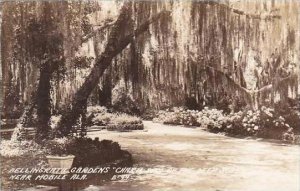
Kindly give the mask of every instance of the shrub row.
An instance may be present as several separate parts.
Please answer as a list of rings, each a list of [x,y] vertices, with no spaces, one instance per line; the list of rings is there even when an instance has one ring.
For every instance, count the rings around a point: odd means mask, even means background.
[[[88,107],[87,114],[88,124],[91,126],[95,125],[98,126],[106,126],[107,129],[110,130],[126,131],[131,130],[140,130],[144,128],[142,121],[139,117],[133,116],[123,113],[110,113],[105,107],[95,106],[91,106],[93,107]]]
[[[295,122],[300,121],[299,111],[293,110],[290,111],[290,115],[286,116],[281,115],[281,113],[277,112],[273,109],[265,107],[263,107],[260,109],[255,111],[251,110],[247,110],[234,113],[226,114],[221,110],[205,108],[201,111],[189,110],[185,110],[181,108],[174,108],[171,110],[159,111],[157,117],[152,120],[155,122],[160,122],[166,124],[180,125],[195,126],[199,126],[205,128],[210,131],[215,133],[224,132],[229,135],[250,136],[265,138],[278,139],[287,141],[292,142],[298,142],[298,136],[294,133],[298,131],[296,131]]]
[[[118,124],[116,125],[112,124],[107,126],[107,130],[112,131],[122,131],[120,132],[124,131],[139,130],[143,130],[144,128],[143,124]]]

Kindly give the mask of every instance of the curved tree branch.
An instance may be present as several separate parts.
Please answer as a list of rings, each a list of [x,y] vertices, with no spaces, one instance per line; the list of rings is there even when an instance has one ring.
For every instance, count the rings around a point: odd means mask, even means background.
[[[205,66],[205,68],[199,72],[201,73],[199,74],[203,74],[214,75],[218,80],[218,82],[222,82],[225,83],[231,87],[235,90],[241,92],[241,93],[250,94],[250,90],[247,89],[243,87],[239,84],[237,83],[231,78],[228,75],[221,71],[210,66]]]
[[[64,114],[58,124],[57,128],[58,132],[57,136],[61,137],[69,134],[77,120],[84,111],[87,100],[92,91],[97,85],[99,82],[100,78],[111,63],[112,59],[117,55],[131,43],[135,37],[139,36],[139,35],[148,30],[150,24],[154,23],[163,16],[167,16],[171,13],[167,11],[163,11],[152,17],[139,26],[137,28],[135,31],[127,35],[124,35],[124,31],[121,29],[127,26],[128,22],[130,19],[130,8],[131,10],[130,2],[128,2],[122,7],[121,12],[110,33],[109,39],[104,52],[100,55],[96,61],[94,66],[85,81],[76,93],[74,98],[71,104],[71,109]]]
[[[255,93],[269,93],[274,90],[275,90],[279,87],[284,85],[291,80],[295,79],[296,77],[297,79],[297,75],[295,74],[290,74],[290,75],[284,78],[279,78],[272,81],[275,81],[271,84],[267,85],[263,87],[258,90],[255,90]]]
[[[229,90],[232,89],[241,93],[246,100],[247,103],[253,108],[255,108],[254,104],[258,95],[263,93],[264,94],[273,92],[274,90],[276,91],[279,87],[283,86],[287,83],[288,83],[292,80],[297,79],[298,75],[295,73],[283,78],[276,77],[271,81],[273,81],[271,84],[263,86],[263,87],[257,90],[250,90],[243,87],[237,83],[226,74],[223,72],[219,70],[209,66],[205,66],[205,68],[200,71],[200,75],[203,75],[214,76],[215,80],[216,83],[220,83],[228,87]],[[211,80],[213,79],[208,79]]]
[[[91,38],[97,34],[97,33],[101,32],[106,29],[113,26],[115,22],[115,21],[108,20],[111,22],[105,22],[105,24],[104,24],[97,29],[93,31],[87,35],[83,37],[82,36],[81,43],[82,44],[86,42]]]

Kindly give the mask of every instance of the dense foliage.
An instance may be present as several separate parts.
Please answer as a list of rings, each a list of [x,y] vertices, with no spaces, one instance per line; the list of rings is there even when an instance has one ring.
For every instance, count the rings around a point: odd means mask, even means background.
[[[162,111],[159,112],[157,117],[153,119],[154,121],[169,124],[193,126],[199,126],[215,133],[223,132],[229,135],[248,136],[285,140],[291,142],[299,142],[297,126],[300,120],[300,115],[299,111],[291,110],[289,115],[282,115],[274,109],[263,107],[258,110],[246,110],[234,113],[226,114],[221,110],[205,108],[201,111],[191,110],[185,110],[182,108],[173,108],[172,110]]]
[[[87,114],[87,120],[88,120],[87,124],[91,126],[106,126],[103,128],[107,128],[109,130],[125,131],[134,130],[140,130],[144,128],[142,121],[139,117],[130,115],[123,113],[112,113],[107,110],[107,108],[98,106],[90,106],[92,107],[88,107]]]
[[[65,139],[56,139],[49,142],[46,146],[49,154],[62,156],[63,155],[70,155],[70,154],[75,156],[73,166],[80,167],[89,167],[102,165],[116,161],[122,159],[122,162],[127,165],[132,165],[132,159],[130,153],[121,149],[118,143],[110,140],[101,140],[100,142],[98,138],[93,140],[90,138],[77,138],[69,139],[63,138]]]
[[[99,137],[93,140],[90,138],[64,138],[60,139],[55,139],[47,142],[42,145],[37,143],[33,141],[26,140],[20,141],[2,140],[0,144],[0,155],[3,157],[24,157],[24,156],[42,158],[46,155],[54,155],[58,156],[75,155],[73,166],[84,166],[84,167],[101,165],[114,162],[120,160],[123,164],[130,165],[132,164],[132,159],[130,153],[121,149],[118,143],[110,140],[103,140],[99,141]]]

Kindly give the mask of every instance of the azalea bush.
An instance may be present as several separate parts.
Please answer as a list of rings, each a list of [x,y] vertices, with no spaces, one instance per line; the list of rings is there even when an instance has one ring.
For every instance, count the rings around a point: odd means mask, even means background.
[[[277,114],[274,109],[263,107],[259,110],[254,111],[250,110],[246,111],[240,113],[240,116],[236,117],[234,120],[230,120],[226,123],[224,131],[230,134],[236,134],[246,136],[253,136],[265,138],[280,139],[290,141],[294,141],[294,134],[293,129],[286,120],[285,118]]]
[[[125,131],[136,130],[141,130],[144,128],[143,125],[142,121],[139,117],[133,116],[126,114],[115,114],[113,118],[111,120],[111,124],[108,125],[107,128],[109,130]]]
[[[198,111],[194,110],[184,110],[183,108],[179,108],[175,107],[171,109],[163,110],[159,111],[156,117],[154,118],[153,119],[154,122],[160,122],[166,124],[179,125],[198,126],[199,124],[197,120],[197,117]]]
[[[103,106],[90,106],[88,107],[87,108],[87,115],[102,113],[107,113],[108,111],[109,110],[105,107]]]
[[[182,108],[173,107],[175,108],[164,110],[166,111],[159,111],[157,115],[158,116],[153,119],[154,122],[158,122],[166,124],[178,125],[195,126],[200,126],[206,128],[213,127],[220,128],[225,121],[224,115],[222,110],[212,109],[207,108],[209,107],[205,107],[202,111],[192,110],[186,110]]]
[[[107,108],[102,106],[90,106],[88,107],[87,108],[87,114],[86,112],[87,120],[87,125],[90,126],[95,125],[100,126],[107,125],[110,121],[111,116],[112,118],[112,114],[108,112]]]
[[[47,141],[46,147],[47,153],[47,154],[51,155],[60,156],[65,156],[70,154],[72,154],[67,151],[67,145],[69,145],[72,139],[69,139],[65,137],[66,138],[57,138],[53,140]]]
[[[133,116],[126,114],[116,114],[112,120],[112,123],[117,124],[141,124],[142,122],[142,121],[139,117],[135,116]]]
[[[15,140],[1,140],[0,145],[0,155],[4,157],[17,157],[29,155],[40,155],[45,153],[46,151],[42,146],[31,140],[25,140],[21,141]]]
[[[295,127],[294,130],[297,134],[300,134],[300,116],[299,105],[298,106],[296,102],[296,107],[295,104],[286,105],[286,104],[279,103],[275,105],[275,109],[278,114],[285,118],[289,125],[293,127]],[[291,107],[291,106],[295,109],[290,109]],[[299,104],[299,102],[297,103]]]
[[[209,129],[219,129],[223,128],[227,121],[228,121],[228,117],[224,114],[222,110],[214,109],[210,109],[207,107],[206,107],[200,112],[198,112],[197,116],[197,120],[201,127],[203,127]]]
[[[115,116],[114,114],[110,113],[99,113],[95,115],[92,119],[92,124],[94,125],[101,126],[105,126],[109,124]]]
[[[215,109],[210,109],[206,107],[201,111],[185,110],[182,108],[174,108],[171,110],[159,111],[156,118],[153,119],[154,122],[158,122],[166,124],[194,126],[198,126],[215,133],[223,132],[229,135],[248,136],[285,140],[291,142],[298,142],[299,137],[294,134],[298,132],[295,129],[300,120],[299,113],[290,111],[291,115],[282,115],[271,108],[263,107],[258,110],[246,110],[228,114],[221,110]]]
[[[124,113],[110,113],[105,107],[97,106],[91,106],[93,107],[88,107],[87,111],[87,115],[88,123],[91,126],[95,125],[96,126],[106,126],[107,129],[110,130],[126,131],[131,130],[140,130],[144,128],[141,118],[131,115]]]
[[[61,115],[53,115],[52,117],[51,115],[50,121],[50,125],[51,129],[55,129],[57,126],[60,119],[61,121]]]

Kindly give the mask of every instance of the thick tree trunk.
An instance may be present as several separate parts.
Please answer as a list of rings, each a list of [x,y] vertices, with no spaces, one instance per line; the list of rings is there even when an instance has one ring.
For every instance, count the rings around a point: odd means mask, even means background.
[[[43,55],[38,55],[38,59],[45,60],[45,63],[41,64],[40,69],[40,74],[37,91],[36,97],[37,117],[37,124],[36,139],[38,141],[50,138],[50,133],[51,129],[50,125],[51,113],[51,80],[55,71],[58,71],[59,65],[63,63],[63,60],[59,57],[63,57],[63,49],[61,49],[63,42],[63,40],[60,34],[61,30],[57,25],[56,27],[57,17],[55,14],[55,9],[59,7],[58,5],[49,3],[50,2],[44,2],[42,5],[42,19],[37,23],[42,25],[41,31],[37,34],[42,38],[43,37],[47,38],[47,42],[45,44],[41,44],[40,50],[44,55],[48,55],[46,59],[43,58]]]
[[[38,120],[36,138],[39,140],[46,139],[49,134],[51,128],[49,123],[51,116],[51,112],[50,107],[51,109],[51,103],[50,94],[51,86],[50,82],[52,74],[51,73],[51,64],[48,62],[41,67],[40,72],[40,77],[39,84],[38,86],[36,99],[37,103],[37,112]]]
[[[86,102],[93,89],[94,89],[99,82],[100,77],[101,77],[106,69],[111,63],[112,59],[117,55],[124,49],[125,49],[130,42],[132,42],[133,38],[136,37],[146,31],[151,23],[156,21],[162,16],[166,14],[166,12],[162,12],[158,14],[151,18],[140,26],[132,33],[128,35],[124,36],[124,29],[126,29],[128,22],[131,18],[129,13],[131,8],[130,3],[126,3],[123,7],[119,16],[115,24],[112,29],[107,45],[104,52],[102,54],[97,60],[91,72],[83,84],[76,93],[71,106],[72,106],[71,110],[63,115],[58,125],[58,132],[57,136],[67,136],[70,132],[73,126],[84,111]]]
[[[111,107],[112,97],[112,88],[111,73],[111,69],[108,69],[107,73],[103,75],[105,76],[104,77],[102,89],[100,89],[98,93],[99,93],[99,103],[101,106],[110,107]]]

